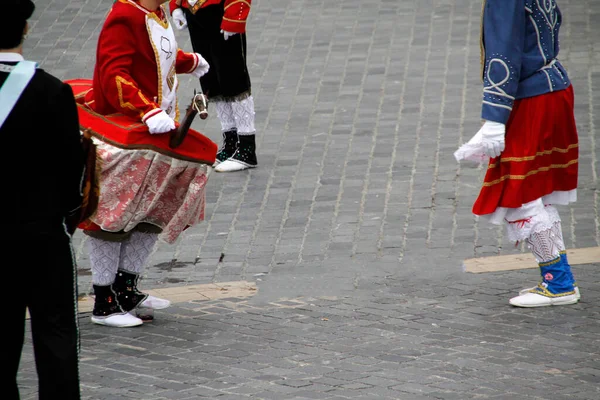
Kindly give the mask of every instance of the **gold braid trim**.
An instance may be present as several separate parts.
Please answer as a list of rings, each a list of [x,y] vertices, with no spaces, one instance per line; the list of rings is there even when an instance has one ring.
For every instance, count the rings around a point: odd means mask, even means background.
[[[118,92],[118,97],[121,108],[128,108],[134,111],[136,111],[142,115],[144,114],[143,111],[133,105],[133,104],[124,100],[122,85],[126,85],[131,87],[136,90],[137,90],[137,94],[140,99],[144,104],[148,105],[150,103],[141,92],[137,86],[131,82],[128,81],[120,76],[116,76],[115,80]]]
[[[501,157],[499,162],[518,162],[531,161],[538,157],[544,156],[546,155],[550,155],[554,152],[565,154],[571,150],[579,147],[578,144],[571,144],[565,149],[555,147],[550,150],[541,151],[536,153],[537,154],[532,156],[518,157]],[[488,169],[492,169],[497,167],[498,163],[496,162],[492,164],[489,164]]]
[[[553,169],[564,169],[570,166],[578,163],[577,159],[572,160],[565,164],[553,164],[547,167],[541,167],[535,170],[530,171],[524,175],[516,175],[506,174],[499,178],[489,182],[485,182],[481,185],[484,187],[488,187],[493,186],[504,181],[508,179],[515,180],[524,180],[528,177],[536,174],[540,172],[547,172]]]

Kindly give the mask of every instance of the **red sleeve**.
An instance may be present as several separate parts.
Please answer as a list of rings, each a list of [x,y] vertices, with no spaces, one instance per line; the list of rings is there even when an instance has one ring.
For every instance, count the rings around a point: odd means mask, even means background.
[[[99,39],[97,57],[97,66],[99,73],[99,77],[106,99],[116,110],[132,117],[141,118],[149,112],[160,107],[151,98],[142,92],[130,74],[132,67],[134,54],[139,51],[134,32],[128,27],[131,22],[124,18],[116,17],[105,25]]]
[[[175,66],[177,74],[183,74],[192,73],[198,67],[199,61],[198,56],[194,53],[187,53],[180,49],[178,49],[176,58],[176,62]]]
[[[246,21],[250,12],[251,0],[225,0],[223,19],[221,25],[221,29],[230,32],[241,33],[245,33],[246,29]]]
[[[176,3],[177,0],[170,0],[169,3],[169,10],[171,14],[172,14],[175,9],[178,8],[186,6],[183,3],[186,3],[182,1],[182,4],[181,6],[178,6]]]

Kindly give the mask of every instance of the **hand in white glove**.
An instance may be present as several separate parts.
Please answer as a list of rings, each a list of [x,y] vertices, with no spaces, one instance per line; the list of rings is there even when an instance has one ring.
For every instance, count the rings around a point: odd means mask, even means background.
[[[168,132],[176,128],[175,122],[163,109],[161,111],[151,116],[147,119],[143,121],[149,128],[149,133],[154,134],[159,134]]]
[[[505,126],[504,124],[492,121],[485,121],[478,133],[482,135],[481,143],[486,154],[491,158],[499,157],[505,148]]]
[[[234,32],[230,32],[223,30],[219,31],[223,34],[224,38],[224,40],[226,40],[230,37],[235,35],[238,34]]]
[[[195,70],[191,72],[192,75],[198,78],[202,77],[204,75],[209,71],[210,67],[208,63],[199,53],[195,53],[195,54],[198,58],[198,65],[195,69]]]
[[[187,21],[183,11],[181,8],[176,8],[172,13],[173,22],[175,26],[178,30],[182,30],[187,27]]]

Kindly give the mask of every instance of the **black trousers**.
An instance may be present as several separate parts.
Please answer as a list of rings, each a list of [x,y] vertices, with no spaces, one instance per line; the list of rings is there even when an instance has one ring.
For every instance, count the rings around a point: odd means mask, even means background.
[[[37,373],[40,400],[63,400],[80,399],[79,373],[79,339],[77,309],[77,283],[75,262],[72,250],[71,239],[62,223],[46,226],[41,230],[34,228],[26,232],[19,232],[23,227],[17,227],[10,233],[16,233],[6,242],[7,254],[14,253],[18,262],[10,265],[5,261],[3,271],[8,296],[2,313],[4,332],[7,336],[2,357],[5,370],[0,376],[0,397],[4,400],[16,400],[20,398],[17,383],[17,377],[25,335],[26,317],[26,309],[29,309],[34,354]]]
[[[184,10],[186,17],[192,45],[194,52],[199,53],[208,62],[210,67],[209,72],[199,79],[203,92],[212,101],[233,101],[242,100],[251,94],[251,83],[246,62],[246,34],[236,34],[225,40],[220,30],[220,26],[224,12],[223,4],[219,5],[211,5],[200,9],[193,15],[186,7]]]

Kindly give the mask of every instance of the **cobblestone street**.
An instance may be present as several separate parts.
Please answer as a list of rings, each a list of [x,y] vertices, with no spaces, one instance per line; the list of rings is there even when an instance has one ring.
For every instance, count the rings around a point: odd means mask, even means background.
[[[479,130],[481,101],[479,33],[482,0],[254,0],[248,24],[248,61],[256,110],[258,169],[228,174],[210,173],[204,222],[186,231],[176,244],[157,244],[141,283],[141,289],[167,293],[175,304],[156,313],[155,321],[133,329],[107,328],[90,323],[91,275],[85,237],[79,230],[73,239],[79,270],[82,393],[85,400],[242,399],[403,399],[598,400],[600,394],[600,258],[585,259],[572,267],[582,294],[581,302],[572,306],[523,309],[510,307],[507,300],[539,280],[538,269],[526,268],[474,273],[465,270],[465,259],[529,254],[527,247],[510,245],[502,228],[478,220],[471,212],[486,167],[455,161],[453,152]],[[560,57],[573,81],[580,146],[578,201],[572,207],[560,207],[566,247],[597,256],[600,245],[600,138],[600,0],[557,0],[563,14]],[[92,78],[98,33],[113,1],[71,0],[39,0],[23,55],[61,79]],[[37,399],[37,381],[29,326],[19,377],[22,399]],[[193,126],[217,143],[221,140],[220,125],[213,109],[208,120],[197,119]],[[180,107],[184,108],[199,83],[194,77],[181,76]],[[180,48],[192,51],[187,31],[176,31]]]

